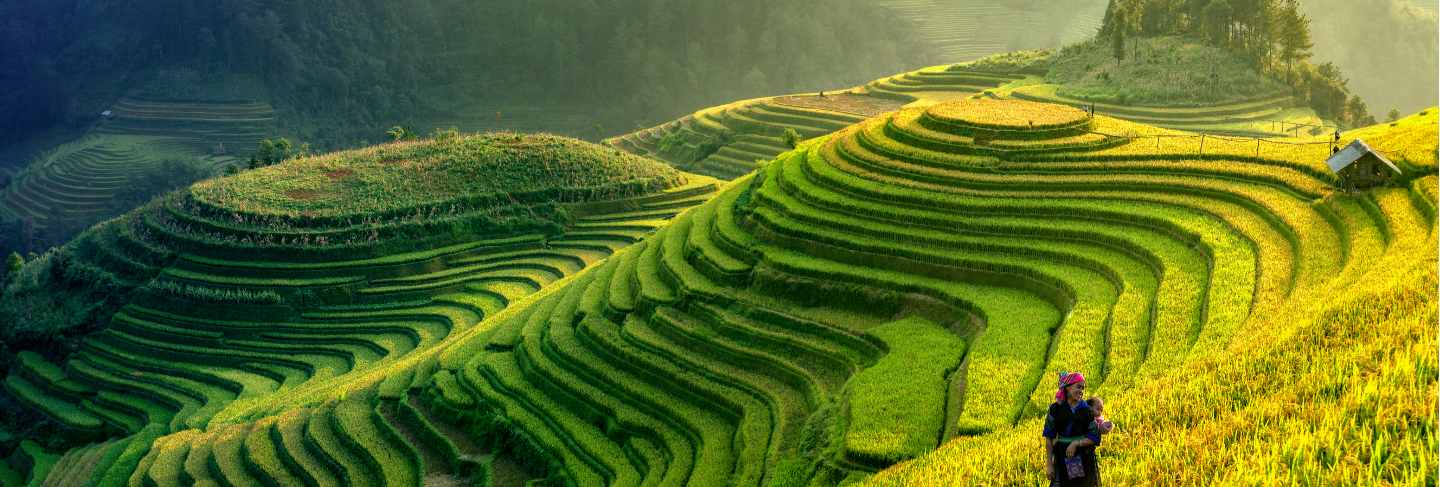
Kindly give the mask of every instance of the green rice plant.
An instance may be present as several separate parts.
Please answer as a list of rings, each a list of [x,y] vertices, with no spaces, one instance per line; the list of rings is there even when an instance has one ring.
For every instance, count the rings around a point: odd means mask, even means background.
[[[439,429],[428,417],[426,413],[422,411],[406,397],[396,401],[395,415],[417,438],[425,448],[432,450],[445,463],[444,468],[451,472],[461,472],[462,452],[455,442]]]
[[[53,396],[23,377],[16,375],[8,375],[4,383],[6,391],[22,403],[42,412],[48,417],[60,423],[81,431],[87,431],[93,433],[99,433],[105,426],[101,419],[89,412],[79,407],[75,401]]]
[[[88,380],[96,382],[106,398],[115,398],[106,401],[138,405],[121,408],[139,415],[144,415],[147,422],[165,423],[172,427],[181,426],[190,421],[191,417],[197,415],[203,406],[201,398],[197,398],[198,394],[190,391],[176,388],[167,388],[151,383],[128,379],[124,376],[93,366],[88,362],[80,361],[72,361],[71,365],[77,374],[82,374]],[[97,395],[95,401],[101,401],[101,396]],[[121,394],[117,399],[116,390]]]
[[[528,339],[516,349],[515,361],[525,372],[529,381],[539,386],[555,398],[590,417],[592,421],[601,426],[602,432],[613,438],[648,438],[665,451],[666,462],[651,467],[656,468],[667,464],[670,468],[660,473],[667,479],[684,478],[693,459],[696,438],[693,429],[676,422],[677,418],[655,414],[655,408],[648,399],[617,393],[617,389],[602,387],[603,382],[595,382],[553,360],[561,356],[546,352],[542,345],[537,349],[535,339]],[[576,407],[583,402],[586,406]]]
[[[787,218],[799,221],[786,228],[825,228],[827,234],[843,231],[851,234],[833,236],[797,231],[804,238],[859,250],[868,249],[891,256],[911,258],[923,262],[947,263],[956,260],[945,255],[961,254],[990,263],[1009,262],[1013,265],[1041,269],[1062,279],[1065,288],[1073,290],[1074,307],[1069,310],[1065,327],[1055,340],[1052,369],[1100,371],[1106,354],[1103,345],[1105,332],[1116,320],[1129,324],[1129,331],[1142,325],[1146,307],[1141,300],[1150,298],[1131,293],[1123,309],[1115,305],[1121,287],[1130,287],[1127,281],[1154,282],[1144,264],[1137,262],[1127,265],[1128,257],[1106,249],[1072,243],[1029,239],[1009,239],[991,234],[978,237],[957,236],[946,230],[918,228],[915,219],[896,215],[893,221],[907,221],[904,227],[889,223],[893,208],[878,204],[864,205],[863,213],[854,217],[803,206],[784,192],[763,192],[764,202],[782,209]],[[824,191],[817,189],[804,193],[809,197]],[[1116,267],[1126,267],[1130,271],[1123,276]],[[1153,287],[1144,287],[1145,294],[1153,293]],[[1127,347],[1134,341],[1121,341]],[[1045,232],[1055,230],[1051,224]],[[973,229],[974,222],[965,226]],[[897,242],[914,242],[909,245]]]
[[[335,428],[338,423],[334,418],[335,411],[333,407],[320,407],[311,410],[305,429],[305,442],[308,448],[317,455],[328,459],[342,485],[383,485],[381,473],[374,470],[367,460],[350,447]]]
[[[869,331],[886,343],[889,350],[875,365],[855,375],[848,386],[845,441],[846,457],[865,464],[883,467],[904,459],[915,457],[933,448],[935,440],[944,427],[946,398],[950,374],[954,372],[965,352],[965,342],[932,322],[914,317],[880,326]]]
[[[714,213],[718,210],[729,210],[728,206],[721,204],[717,205],[702,205],[694,210],[694,221],[685,240],[688,249],[686,256],[701,273],[714,280],[734,284],[740,284],[745,282],[752,266],[719,246],[715,232],[716,218]]]
[[[751,349],[747,343],[712,339],[715,324],[704,323],[671,308],[662,307],[646,322],[628,323],[623,331],[626,339],[657,356],[667,358],[682,367],[711,377],[711,382],[736,391],[734,399],[746,412],[739,426],[740,437],[754,440],[739,452],[737,461],[756,465],[773,462],[789,448],[782,439],[792,436],[802,424],[796,419],[812,408],[815,401],[813,379],[804,370],[788,359]],[[733,474],[739,478],[750,474],[753,470],[743,469]]]
[[[149,455],[155,457],[145,474],[145,484],[169,487],[184,485],[186,481],[183,465],[184,460],[191,449],[190,443],[196,438],[198,431],[194,430],[186,430],[176,434],[167,435],[157,439]]]
[[[635,310],[638,292],[635,274],[640,258],[648,244],[641,242],[620,252],[614,257],[617,267],[609,281],[609,289],[607,293],[607,313],[616,316],[620,316]]]
[[[257,421],[243,439],[243,457],[247,468],[252,475],[267,485],[304,485],[303,477],[296,474],[282,456],[277,444],[274,440],[277,434],[276,427],[279,418],[272,416]]]
[[[474,386],[478,397],[487,404],[486,409],[493,408],[497,412],[480,420],[491,424],[479,436],[490,441],[503,444],[509,448],[531,454],[527,458],[530,471],[574,481],[603,482],[601,474],[594,471],[589,459],[578,457],[581,453],[566,447],[566,439],[543,418],[543,410],[523,407],[514,400],[506,402],[505,398],[515,398],[513,389],[505,387],[499,376],[482,366],[467,370],[467,375],[473,374],[476,378],[466,381]],[[500,360],[499,364],[503,366],[513,362]]]
[[[296,408],[276,416],[274,427],[270,432],[270,437],[280,461],[306,485],[331,486],[340,484],[326,457],[310,449],[305,438],[306,425],[308,418],[308,410]]]
[[[575,330],[553,329],[548,337],[553,340],[555,356],[569,357],[565,360],[573,367],[579,357],[590,355],[611,368],[611,374],[628,393],[631,398],[649,398],[672,397],[680,400],[657,404],[654,399],[646,400],[652,407],[661,408],[664,416],[686,423],[695,436],[696,449],[690,475],[696,479],[727,478],[734,474],[734,462],[742,449],[748,447],[749,458],[758,461],[763,457],[763,444],[733,444],[742,409],[735,401],[732,390],[700,378],[695,371],[665,362],[643,351],[627,340],[615,324],[587,318]],[[764,437],[763,430],[768,429],[767,423],[752,423],[750,428],[739,428],[743,438]],[[748,476],[758,473],[751,470],[742,474]],[[632,313],[626,320],[639,320]]]
[[[276,292],[269,289],[256,290],[231,288],[218,288],[206,286],[199,286],[177,281],[161,280],[153,280],[142,287],[138,290],[143,293],[151,293],[168,297],[204,302],[238,305],[254,304],[265,305],[282,304],[284,299]],[[184,277],[176,273],[175,277]]]
[[[827,167],[821,166],[816,166],[815,167],[813,163],[812,166],[807,166],[820,171],[828,171]],[[936,200],[932,198],[933,199],[927,200],[926,205],[935,205],[940,200]],[[1235,264],[1240,264],[1243,262],[1251,261],[1251,259],[1244,259],[1244,261],[1229,261]],[[1226,234],[1223,232],[1218,232],[1213,235],[1222,236]],[[994,203],[985,203],[986,206],[994,207]]]
[[[122,487],[127,485],[128,480],[137,470],[138,465],[148,452],[154,440],[163,434],[164,430],[163,426],[152,424],[139,432],[126,438],[123,445],[111,449],[100,461],[96,468],[95,482],[97,486],[114,487]]]
[[[266,484],[260,478],[252,474],[253,468],[249,466],[245,458],[244,448],[245,440],[252,428],[251,424],[232,424],[220,426],[216,430],[215,435],[212,439],[212,453],[207,462],[211,474],[215,479],[230,485],[259,487]]]
[[[38,486],[49,474],[59,459],[60,455],[47,451],[34,441],[24,440],[18,446],[17,451],[29,459],[30,467],[29,475],[30,479],[29,485]]]
[[[113,442],[92,444],[72,449],[60,454],[51,469],[41,478],[36,479],[37,485],[61,485],[82,483],[90,477],[94,464],[105,452],[108,447],[113,446]],[[0,470],[0,482],[9,482],[5,485],[21,485],[26,482],[19,472],[13,471],[7,462]]]
[[[1083,366],[1089,370],[1100,370],[1102,361],[1106,354],[1103,345],[1104,329],[1114,317],[1111,307],[1117,298],[1115,289],[1118,279],[1109,268],[1094,261],[1086,262],[1084,247],[1071,254],[1055,253],[1052,246],[1040,251],[1016,247],[1008,249],[987,249],[983,245],[969,248],[952,246],[942,234],[928,236],[911,232],[908,238],[915,238],[925,244],[912,249],[897,245],[886,245],[880,242],[896,241],[897,237],[887,233],[886,237],[874,242],[863,236],[843,236],[837,242],[848,242],[851,248],[874,248],[889,255],[911,258],[927,262],[946,262],[946,258],[937,253],[926,255],[922,249],[938,247],[951,251],[960,250],[977,261],[963,265],[994,265],[1003,263],[1014,266],[1033,266],[1035,272],[1054,276],[1071,295],[1072,304],[1058,304],[1068,315],[1065,325],[1053,340],[1051,347],[1054,351],[1052,368]],[[812,226],[856,231],[845,224],[831,221]],[[1097,270],[1091,271],[1071,266],[1038,263],[1043,260],[1069,262]],[[932,273],[912,267],[900,269],[913,274],[940,277]],[[870,222],[873,229],[883,229],[884,223]],[[983,278],[967,278],[971,282],[986,282]],[[803,238],[824,238],[810,235]],[[1018,254],[1026,257],[1015,258]]]
[[[364,398],[356,397],[338,402],[331,417],[335,430],[342,441],[356,457],[361,458],[376,480],[383,485],[419,486],[422,475],[419,455],[397,433],[384,424],[372,405]]]
[[[1158,228],[1173,227],[1175,221],[1185,222],[1184,226],[1203,225],[1211,228],[1197,234],[1205,237],[1202,241],[1208,240],[1207,248],[1240,253],[1241,257],[1224,259],[1214,258],[1213,262],[1223,262],[1226,273],[1215,278],[1225,281],[1227,288],[1248,290],[1239,292],[1208,293],[1209,299],[1230,301],[1247,300],[1253,293],[1253,282],[1256,259],[1243,244],[1236,243],[1237,237],[1208,219],[1189,215],[1180,220],[1156,219]],[[948,201],[962,201],[967,198],[958,195],[941,197],[934,193],[901,189],[868,183],[873,193],[884,194],[891,201],[905,201],[913,198],[920,206],[937,207],[950,207]],[[1199,328],[1187,325],[1186,328],[1165,331],[1161,334],[1152,335],[1151,353],[1163,350],[1176,350],[1184,347],[1183,343],[1169,340],[1193,341],[1195,335]],[[1215,327],[1220,330],[1232,329],[1243,317],[1249,305],[1236,305],[1216,306],[1213,302],[1204,309],[1225,310],[1225,314],[1209,316],[1209,320],[1227,324]],[[827,174],[831,178],[842,177],[841,173],[813,157],[807,167],[816,175]],[[972,205],[979,207],[994,206],[994,200],[983,202],[977,198]],[[1155,349],[1159,344],[1154,340],[1163,336],[1167,342],[1162,349]],[[1159,356],[1167,357],[1173,356],[1174,352],[1165,352]],[[895,180],[903,185],[915,185],[902,180]],[[1045,211],[1053,214],[1053,209]],[[1073,206],[1078,203],[1066,203]],[[1094,213],[1093,209],[1085,213]],[[1120,219],[1128,218],[1116,215]],[[1094,208],[1101,209],[1103,205]]]

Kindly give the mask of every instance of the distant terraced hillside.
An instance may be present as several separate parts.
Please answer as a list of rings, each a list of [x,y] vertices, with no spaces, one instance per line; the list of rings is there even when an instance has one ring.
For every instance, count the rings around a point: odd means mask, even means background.
[[[105,218],[112,217],[130,209],[119,205],[118,196],[133,189],[126,186],[127,178],[149,170],[166,159],[193,161],[202,166],[212,168],[237,162],[240,156],[253,152],[258,141],[273,134],[274,112],[268,104],[252,102],[235,103],[182,102],[123,99],[111,106],[111,118],[103,120],[85,136],[49,151],[17,174],[5,189],[1,211],[14,218],[31,220],[46,242],[61,243],[71,235]]]
[[[1009,58],[1018,53],[989,56],[978,61],[929,67],[884,78],[848,90],[829,92],[823,99],[818,93],[756,99],[707,108],[665,124],[607,139],[604,143],[632,153],[658,158],[685,170],[730,180],[753,171],[757,161],[768,160],[789,149],[782,137],[786,129],[794,129],[801,139],[819,137],[864,119],[903,107],[917,107],[978,96],[1038,101],[1094,109],[1096,113],[1155,126],[1199,133],[1248,137],[1285,137],[1318,134],[1334,128],[1288,94],[1273,94],[1249,100],[1195,106],[1157,107],[1090,102],[1057,94],[1060,85],[1045,83],[1048,53],[1041,52],[1016,64]]]
[[[1062,104],[1084,108],[1093,108],[1096,113],[1172,129],[1228,135],[1263,137],[1295,135],[1316,135],[1334,128],[1333,124],[1327,126],[1315,117],[1313,111],[1299,106],[1300,102],[1289,94],[1278,93],[1254,99],[1199,107],[1175,107],[1124,105],[1090,102],[1057,94],[1055,85],[1032,85],[1015,88],[1009,95],[1017,99]]]
[[[716,182],[610,149],[558,137],[499,134],[390,145],[305,159],[201,183],[90,230],[53,256],[35,262],[6,291],[7,310],[43,308],[61,287],[77,299],[110,299],[113,313],[103,330],[85,337],[78,351],[60,363],[26,351],[5,379],[5,392],[27,408],[16,414],[42,426],[24,432],[25,439],[80,442],[122,438],[58,458],[54,478],[144,478],[187,483],[215,476],[232,485],[260,482],[285,469],[275,452],[315,470],[293,473],[325,484],[364,485],[369,453],[344,450],[357,444],[388,448],[416,438],[394,436],[396,427],[409,434],[435,434],[420,420],[428,414],[391,400],[377,412],[372,393],[379,386],[389,397],[427,379],[441,345],[488,328],[480,325],[513,304],[590,266],[644,236],[679,211],[707,200]],[[152,451],[144,463],[96,469],[92,457],[126,447]],[[474,476],[495,453],[488,449],[452,475]],[[284,418],[238,429],[222,423],[285,412]],[[170,440],[197,447],[187,459],[165,456]],[[382,457],[383,485],[399,485],[390,474],[396,460]],[[352,401],[306,410],[294,408],[348,395]],[[189,439],[165,439],[149,450],[150,437],[171,432]]]
[[[110,108],[114,117],[101,123],[94,131],[98,134],[143,135],[169,138],[164,144],[191,149],[195,153],[208,154],[221,143],[229,153],[249,154],[260,140],[272,135],[275,118],[274,110],[269,104],[261,102],[203,102],[121,99]]]
[[[55,148],[15,175],[4,191],[2,211],[13,218],[32,220],[37,231],[44,232],[57,223],[76,231],[102,219],[118,214],[123,209],[115,208],[115,198],[127,189],[125,185],[127,176],[137,171],[143,171],[168,158],[195,157],[193,153],[166,146],[169,139],[131,135],[112,135],[108,136],[88,136]],[[66,233],[72,230],[59,230]]]
[[[1072,1],[1062,3],[977,0],[881,0],[878,4],[894,10],[904,19],[914,22],[923,38],[932,43],[943,60],[969,61],[993,54],[1020,49],[1053,48],[1092,37],[1100,27],[1107,3],[1099,0]]]
[[[704,109],[672,122],[604,140],[605,144],[633,153],[658,158],[685,170],[725,179],[733,179],[748,173],[756,167],[756,161],[769,160],[789,149],[783,137],[787,129],[794,130],[802,140],[822,136],[864,119],[897,109],[909,103],[933,103],[961,98],[1020,79],[1026,75],[970,71],[962,67],[936,66],[881,79],[849,90],[829,92],[823,97],[816,93],[754,99]]]

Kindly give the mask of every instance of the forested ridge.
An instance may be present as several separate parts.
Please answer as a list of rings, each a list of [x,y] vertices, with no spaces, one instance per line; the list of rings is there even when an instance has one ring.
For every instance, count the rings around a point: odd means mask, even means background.
[[[605,104],[597,119],[618,120],[670,116],[692,107],[741,97],[854,83],[930,61],[904,21],[895,20],[887,10],[858,0],[687,2],[652,0],[552,0],[479,4],[455,0],[400,2],[320,0],[16,0],[0,6],[1,85],[13,87],[0,95],[0,110],[13,115],[0,122],[0,146],[57,124],[81,126],[121,94],[218,99],[268,98],[281,112],[289,130],[322,148],[382,139],[385,127],[425,112],[464,109],[465,102],[505,100],[554,103],[596,101]]]
[[[1347,80],[1335,63],[1313,59],[1314,43],[1310,18],[1302,9],[1299,0],[1111,0],[1099,35],[1112,42],[1118,57],[1124,57],[1126,37],[1144,36],[1182,35],[1202,42],[1207,45],[1227,49],[1261,72],[1289,85],[1296,95],[1307,102],[1320,116],[1351,125],[1374,123],[1374,118],[1364,100],[1351,93]]]

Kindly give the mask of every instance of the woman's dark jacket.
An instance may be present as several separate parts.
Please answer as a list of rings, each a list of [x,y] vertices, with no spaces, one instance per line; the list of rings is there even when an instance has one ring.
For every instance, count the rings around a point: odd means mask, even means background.
[[[1044,437],[1056,440],[1052,448],[1051,454],[1054,459],[1054,485],[1065,487],[1080,486],[1095,486],[1099,484],[1099,473],[1095,455],[1095,447],[1101,443],[1101,437],[1092,412],[1087,402],[1081,401],[1072,409],[1068,403],[1060,402],[1052,403],[1046,418],[1043,434]],[[1066,450],[1070,443],[1082,438],[1089,438],[1095,446],[1077,448],[1076,455],[1082,459],[1086,476],[1069,480],[1065,467]]]

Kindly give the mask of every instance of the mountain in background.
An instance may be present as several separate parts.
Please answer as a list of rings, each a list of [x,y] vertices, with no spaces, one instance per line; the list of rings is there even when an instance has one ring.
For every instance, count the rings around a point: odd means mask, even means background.
[[[1440,86],[1440,64],[1437,60],[1437,3],[1432,0],[1303,0],[1301,9],[1311,20],[1311,30],[1314,43],[1314,55],[1317,60],[1333,62],[1349,79],[1350,88],[1365,100],[1377,119],[1393,108],[1402,113],[1409,113],[1437,104],[1436,86]]]

